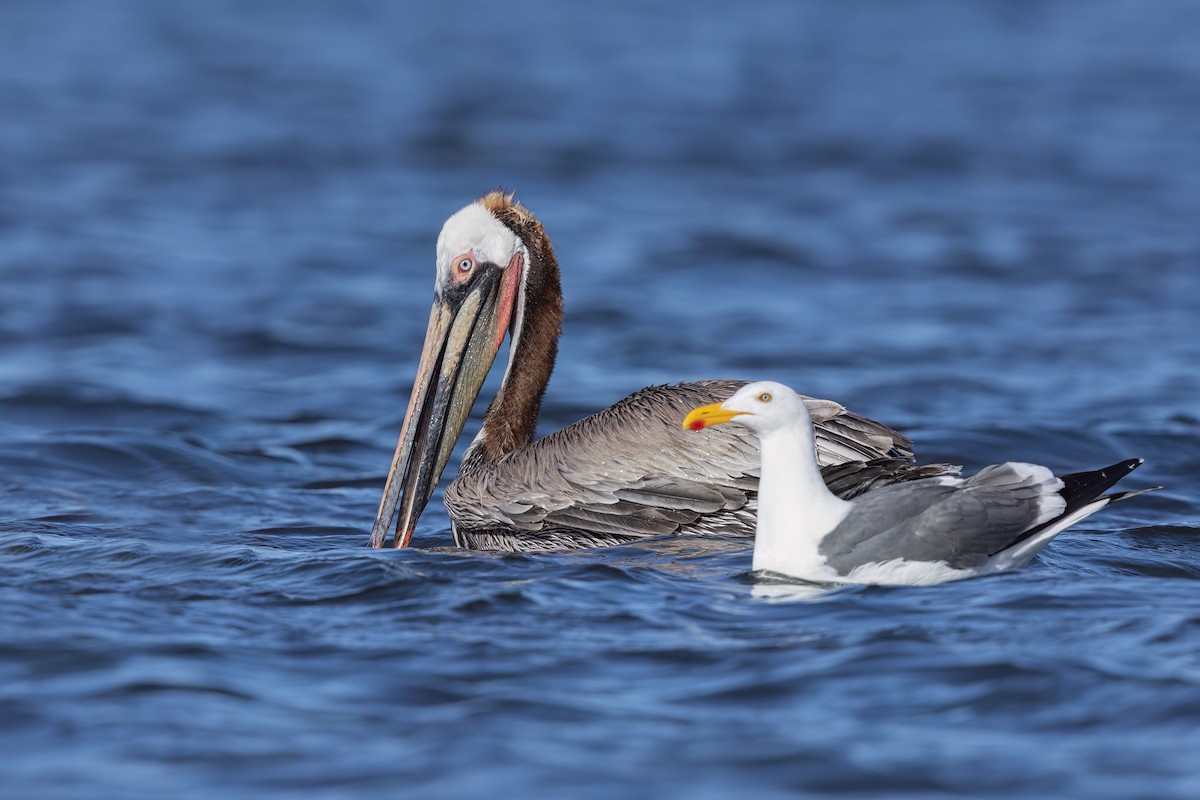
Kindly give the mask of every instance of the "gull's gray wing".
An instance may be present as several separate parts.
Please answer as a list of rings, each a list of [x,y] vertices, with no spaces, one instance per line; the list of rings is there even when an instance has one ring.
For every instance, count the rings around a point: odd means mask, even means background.
[[[681,430],[682,418],[694,407],[725,400],[745,383],[737,381],[706,381],[643,389],[611,407],[492,462],[465,469],[446,490],[446,502],[457,531],[488,533],[483,546],[504,548],[505,531],[514,535],[513,548],[530,549],[529,540],[542,532],[553,534],[558,546],[571,537],[562,531],[580,531],[576,547],[691,529],[752,534],[753,516],[742,512],[757,492],[759,458],[757,437],[741,425],[723,425],[697,432]],[[883,459],[878,467],[863,471],[857,482],[854,469],[839,473],[839,487],[846,493],[863,483],[903,479],[903,468],[912,459],[910,440],[882,424],[859,416],[830,401],[805,398],[814,419],[819,462],[826,464]]]
[[[940,477],[885,487],[857,498],[848,515],[820,542],[819,551],[839,574],[846,575],[858,566],[901,559],[909,561],[943,562],[955,569],[978,568],[991,556],[1020,539],[1025,532],[1062,513],[1067,504],[1060,492],[1064,484],[1044,467],[1014,462],[986,467],[968,480]]]

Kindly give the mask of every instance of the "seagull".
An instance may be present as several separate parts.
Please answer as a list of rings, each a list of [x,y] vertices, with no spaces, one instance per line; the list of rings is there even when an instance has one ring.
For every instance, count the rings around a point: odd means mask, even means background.
[[[694,408],[683,420],[682,429],[695,431],[733,421],[759,435],[761,462],[753,568],[816,583],[928,585],[1021,568],[1059,533],[1107,505],[1161,487],[1102,494],[1143,462],[1133,458],[1099,470],[1056,477],[1047,467],[1015,461],[989,466],[968,478],[940,475],[876,488],[851,500],[841,499],[827,490],[816,462],[810,413],[798,394],[783,384],[765,381],[745,385],[725,401]]]

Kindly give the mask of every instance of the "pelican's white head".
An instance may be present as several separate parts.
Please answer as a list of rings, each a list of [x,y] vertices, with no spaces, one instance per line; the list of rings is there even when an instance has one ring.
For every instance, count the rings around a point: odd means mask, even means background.
[[[526,246],[519,237],[479,201],[469,205],[450,216],[444,224],[437,241],[436,254],[436,279],[435,290],[440,296],[445,289],[468,280],[483,265],[491,264],[501,269],[524,264],[526,260]]]
[[[697,408],[688,414],[683,423],[684,429],[699,430],[708,426],[733,421],[743,425],[761,435],[780,429],[796,425],[811,427],[812,421],[810,413],[803,399],[792,389],[780,383],[771,381],[760,381],[745,385],[726,401]]]

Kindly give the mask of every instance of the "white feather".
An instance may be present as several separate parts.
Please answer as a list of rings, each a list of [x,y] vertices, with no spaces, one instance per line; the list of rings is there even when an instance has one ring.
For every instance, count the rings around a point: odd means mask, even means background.
[[[449,279],[451,269],[458,258],[470,252],[478,263],[491,262],[505,268],[512,258],[523,246],[519,237],[480,204],[472,203],[448,218],[439,235],[436,248],[437,268],[435,290],[439,295]]]

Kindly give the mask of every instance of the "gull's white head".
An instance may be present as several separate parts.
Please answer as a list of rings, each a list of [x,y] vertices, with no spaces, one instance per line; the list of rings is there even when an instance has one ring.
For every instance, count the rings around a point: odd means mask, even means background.
[[[447,288],[466,281],[480,268],[489,264],[504,269],[511,265],[521,265],[526,259],[526,247],[520,238],[485,206],[477,202],[466,206],[447,219],[437,240],[436,257],[436,269],[437,273],[435,289],[439,295]]]
[[[761,435],[785,427],[799,423],[811,426],[811,416],[803,399],[792,389],[780,383],[771,381],[760,381],[746,385],[724,402],[700,407],[689,413],[683,423],[684,429],[699,430],[709,426],[731,421],[741,424]]]

